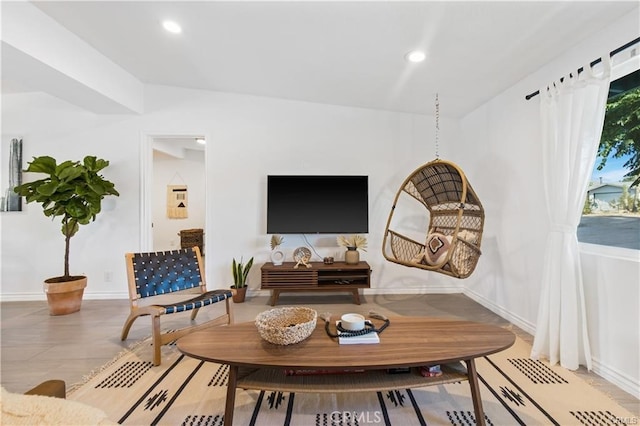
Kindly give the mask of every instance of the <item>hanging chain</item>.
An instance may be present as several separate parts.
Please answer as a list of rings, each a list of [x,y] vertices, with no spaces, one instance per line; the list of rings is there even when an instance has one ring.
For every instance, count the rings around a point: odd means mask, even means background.
[[[439,159],[439,129],[440,131],[439,122],[440,114],[439,110],[440,108],[439,102],[438,93],[436,93],[435,100],[435,118],[436,122],[435,143],[435,153],[436,159]]]

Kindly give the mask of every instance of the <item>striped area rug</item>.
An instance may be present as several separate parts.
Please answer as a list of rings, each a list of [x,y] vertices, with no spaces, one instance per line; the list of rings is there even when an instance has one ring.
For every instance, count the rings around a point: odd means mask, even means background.
[[[151,364],[152,348],[149,339],[139,343],[87,378],[86,382],[71,387],[68,398],[103,409],[112,420],[127,425],[223,425],[228,366],[203,362],[184,356],[172,345],[163,346],[162,365],[155,367]],[[475,425],[474,412],[467,381],[450,384],[379,392],[324,394],[238,390],[236,397],[234,425],[400,425]],[[518,338],[509,350],[476,360],[486,425],[604,425],[637,424],[638,418],[573,373],[560,367],[550,367],[546,362],[529,360],[530,345]]]

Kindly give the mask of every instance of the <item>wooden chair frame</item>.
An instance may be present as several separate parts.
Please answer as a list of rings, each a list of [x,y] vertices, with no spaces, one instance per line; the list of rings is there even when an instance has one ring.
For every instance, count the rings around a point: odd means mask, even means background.
[[[121,340],[125,340],[134,321],[141,316],[151,316],[152,324],[152,336],[154,349],[153,364],[161,365],[161,346],[171,342],[185,335],[205,328],[233,323],[233,310],[230,300],[233,293],[229,290],[219,290],[207,291],[204,274],[203,262],[199,248],[195,246],[187,249],[160,252],[140,253],[125,253],[131,311],[122,329]],[[163,333],[160,326],[160,316],[176,313],[191,311],[191,321],[194,321],[198,312],[201,307],[214,304],[221,301],[225,301],[225,313],[206,322]],[[166,294],[174,296],[187,296],[190,298],[170,303],[153,303]]]

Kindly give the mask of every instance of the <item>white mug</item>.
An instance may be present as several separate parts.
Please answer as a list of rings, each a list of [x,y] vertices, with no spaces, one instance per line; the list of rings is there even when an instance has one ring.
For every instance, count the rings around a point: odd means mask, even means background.
[[[342,315],[341,320],[341,326],[346,330],[353,331],[357,331],[365,329],[365,317],[359,314],[353,313],[350,313]]]

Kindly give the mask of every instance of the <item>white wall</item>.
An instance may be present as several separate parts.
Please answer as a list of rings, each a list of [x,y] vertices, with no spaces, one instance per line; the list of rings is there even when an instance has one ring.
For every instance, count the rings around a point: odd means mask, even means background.
[[[205,183],[206,177],[204,151],[186,150],[185,158],[177,158],[159,152],[154,154],[153,169],[153,186],[152,209],[153,215],[152,219],[153,225],[153,251],[173,250],[181,246],[179,231],[186,229],[205,229],[206,192]],[[184,218],[167,218],[167,185],[187,185],[188,217]]]
[[[526,330],[534,333],[541,287],[543,252],[549,227],[543,191],[539,120],[539,97],[526,101],[526,95],[632,40],[638,36],[638,19],[636,11],[582,43],[485,104],[460,121],[461,136],[454,150],[454,158],[464,167],[485,207],[486,215],[483,243],[483,256],[476,272],[466,282],[465,293]],[[640,377],[638,360],[640,356],[640,329],[639,312],[640,254],[636,251],[617,251],[595,246],[582,256],[589,333],[594,361],[594,370],[636,397],[640,397]]]
[[[434,158],[434,125],[432,117],[280,100],[156,86],[149,86],[145,94],[146,113],[140,116],[98,116],[46,95],[37,93],[5,95],[2,100],[3,133],[24,136],[24,159],[46,154],[60,159],[77,158],[93,153],[112,162],[104,174],[113,181],[121,194],[112,210],[100,215],[96,222],[80,230],[71,243],[71,272],[89,275],[89,285],[85,292],[87,298],[114,298],[127,296],[123,253],[140,250],[141,180],[141,142],[143,135],[202,134],[207,136],[207,211],[205,236],[207,275],[210,285],[224,287],[230,282],[229,263],[232,257],[254,256],[257,265],[269,259],[269,236],[265,232],[266,178],[268,174],[361,174],[369,176],[370,220],[369,251],[361,255],[372,264],[374,292],[403,292],[462,291],[462,282],[450,278],[389,264],[383,258],[380,250],[382,235],[393,196],[406,175],[420,164]],[[62,274],[63,241],[56,225],[43,216],[39,205],[27,205],[22,213],[2,215],[2,300],[43,299],[41,283],[44,278]],[[333,236],[310,237],[320,256],[340,254]],[[457,121],[442,119],[441,140],[455,140],[457,132]],[[287,236],[283,249],[290,258],[294,248],[306,244],[300,235]],[[259,287],[259,267],[254,267],[250,275],[250,287],[253,292]],[[113,281],[104,281],[111,274]]]

